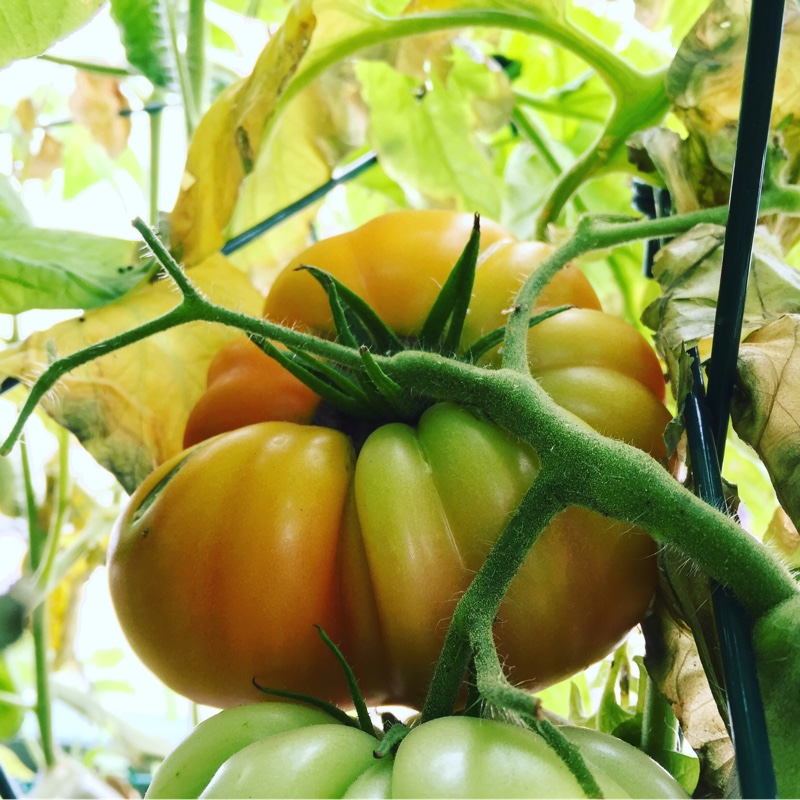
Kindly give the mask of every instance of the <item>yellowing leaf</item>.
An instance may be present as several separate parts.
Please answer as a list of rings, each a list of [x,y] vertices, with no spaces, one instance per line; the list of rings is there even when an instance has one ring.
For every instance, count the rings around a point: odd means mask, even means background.
[[[782,508],[778,507],[775,511],[772,519],[765,533],[763,541],[775,549],[784,556],[792,567],[796,569],[800,566],[800,534],[790,518]]]
[[[241,181],[253,168],[261,147],[265,122],[274,114],[276,102],[307,50],[316,21],[309,1],[303,0],[292,8],[283,27],[270,40],[249,77],[229,87],[220,96],[201,120],[190,144],[181,190],[172,215],[173,244],[181,248],[183,261],[191,267],[221,248],[225,240],[224,232],[233,213]]]
[[[337,65],[324,73],[295,99],[266,137],[253,170],[242,182],[230,225],[230,234],[234,235],[249,228],[307,194],[329,180],[334,167],[344,155],[364,143],[365,115],[352,69],[344,65]],[[310,228],[318,206],[310,206],[230,255],[232,263],[244,270],[262,291],[268,290],[278,269],[308,244]]]
[[[216,350],[239,333],[229,328],[198,322],[175,328],[95,360],[65,376],[43,402],[44,409],[59,423],[73,432],[100,464],[113,473],[129,493],[153,468],[182,449],[183,432],[188,414],[205,387],[207,367]],[[0,375],[17,377],[30,386],[54,356],[61,357],[162,315],[177,304],[181,296],[169,279],[140,288],[114,302],[32,336],[13,349],[0,353]],[[191,280],[215,303],[253,315],[260,315],[263,299],[242,273],[218,254],[191,270]]]
[[[126,148],[131,129],[131,118],[127,115],[123,116],[119,112],[130,110],[130,105],[120,90],[119,81],[111,77],[79,70],[76,75],[76,87],[69,101],[69,107],[77,122],[88,127],[95,140],[102,144],[112,158],[117,158]]]
[[[739,436],[757,451],[767,469],[781,505],[796,526],[800,523],[800,315],[789,314],[755,331],[746,338],[739,351],[737,390],[732,407],[732,416],[734,427]]]
[[[690,130],[705,142],[711,160],[716,167],[730,175],[735,145],[750,16],[750,2],[746,0],[714,0],[683,41],[668,72],[667,89],[675,103],[677,112]],[[800,53],[800,9],[790,2],[786,7],[772,118],[774,126],[785,124],[796,126],[800,109],[800,98],[796,78]]]

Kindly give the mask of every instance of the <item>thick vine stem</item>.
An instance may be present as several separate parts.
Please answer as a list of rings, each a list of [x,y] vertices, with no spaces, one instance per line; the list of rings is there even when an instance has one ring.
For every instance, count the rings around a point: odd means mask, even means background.
[[[630,445],[604,437],[556,405],[531,376],[509,370],[486,371],[438,357],[409,351],[385,360],[384,370],[402,385],[414,385],[417,390],[435,399],[447,399],[480,409],[498,425],[532,446],[539,454],[543,475],[558,475],[548,488],[559,505],[557,510],[576,504],[649,531],[655,539],[673,546],[716,581],[732,589],[753,620],[799,592],[796,582],[782,562],[736,523],[689,492],[648,455]],[[524,512],[525,500],[509,526]],[[503,546],[505,531],[494,548]],[[495,563],[491,554],[485,565]]]
[[[422,714],[423,721],[450,714],[455,706],[472,651],[471,632],[477,628],[491,629],[503,598],[514,576],[538,537],[556,514],[563,508],[553,490],[553,481],[540,472],[482,566],[457,604],[446,636],[442,653],[433,676]]]

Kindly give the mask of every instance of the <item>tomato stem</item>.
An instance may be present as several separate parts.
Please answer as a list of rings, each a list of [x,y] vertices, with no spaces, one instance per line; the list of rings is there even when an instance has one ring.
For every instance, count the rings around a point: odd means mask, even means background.
[[[541,703],[526,691],[513,687],[506,678],[496,651],[490,626],[475,625],[470,632],[470,641],[474,654],[478,690],[487,703],[518,713],[532,730],[541,735],[568,768],[580,785],[585,795],[591,798],[599,798],[603,796],[600,788],[578,749],[573,745],[550,723],[540,718]]]

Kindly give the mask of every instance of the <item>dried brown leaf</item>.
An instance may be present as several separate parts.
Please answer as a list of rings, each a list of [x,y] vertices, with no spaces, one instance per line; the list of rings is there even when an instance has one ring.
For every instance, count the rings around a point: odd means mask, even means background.
[[[112,77],[78,70],[76,77],[76,87],[69,100],[69,107],[76,121],[88,127],[94,139],[104,147],[111,158],[117,158],[126,149],[131,129],[131,117],[120,112],[130,111],[130,105],[120,89],[119,81]]]
[[[729,779],[734,760],[733,747],[724,722],[720,714],[693,637],[687,628],[675,620],[662,604],[657,604],[655,612],[646,619],[643,626],[647,643],[646,667],[649,674],[668,701],[681,725],[685,737],[700,759],[701,770],[698,796],[721,796]]]
[[[775,321],[767,324],[750,334],[743,343],[739,352],[737,386],[732,408],[732,417],[735,430],[742,439],[756,450],[768,471],[780,503],[796,527],[800,521],[800,314],[788,314]]]

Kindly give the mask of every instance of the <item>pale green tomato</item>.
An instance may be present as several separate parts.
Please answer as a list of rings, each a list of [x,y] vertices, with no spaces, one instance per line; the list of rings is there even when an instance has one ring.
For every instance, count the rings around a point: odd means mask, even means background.
[[[226,710],[199,725],[163,763],[145,797],[284,798],[538,798],[581,797],[581,788],[566,766],[541,737],[526,729],[501,722],[463,717],[443,718],[415,727],[401,743],[395,756],[375,759],[376,738],[358,729],[344,725],[322,712],[284,703],[250,705]],[[586,729],[563,727],[565,736],[578,747],[606,798],[687,798],[684,790],[666,771],[638,750],[613,737]]]

